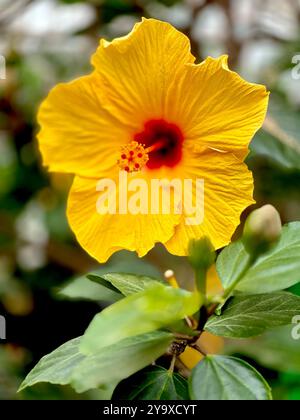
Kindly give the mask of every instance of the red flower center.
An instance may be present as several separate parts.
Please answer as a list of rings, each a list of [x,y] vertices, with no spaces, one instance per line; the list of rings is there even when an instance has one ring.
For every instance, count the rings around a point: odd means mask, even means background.
[[[156,169],[162,166],[173,167],[180,162],[182,155],[182,151],[183,135],[179,127],[162,119],[146,121],[143,131],[135,135],[134,140],[139,143],[144,145],[145,148],[148,149],[149,159],[145,165],[150,169]]]
[[[127,172],[133,172],[140,171],[145,165],[150,169],[156,169],[162,166],[173,167],[181,160],[182,154],[183,135],[180,129],[175,124],[169,123],[161,119],[159,120],[151,120],[145,123],[144,127],[144,131],[136,134],[131,142],[123,146],[121,149],[120,157],[117,162],[121,170],[125,170]]]

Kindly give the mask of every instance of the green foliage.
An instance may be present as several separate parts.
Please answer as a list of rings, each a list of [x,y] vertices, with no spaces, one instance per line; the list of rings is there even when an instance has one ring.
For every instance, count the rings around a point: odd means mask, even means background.
[[[222,309],[222,314],[218,316],[216,315],[210,318],[205,326],[205,330],[220,336],[234,338],[245,338],[258,335],[271,328],[288,324],[291,324],[292,318],[300,313],[300,297],[294,295],[286,292],[277,292],[277,293],[243,296],[237,296],[230,299]]]
[[[212,266],[215,261],[216,255],[214,248],[211,242],[206,236],[201,239],[197,240],[191,240],[189,246],[189,255],[188,260],[195,270],[201,269],[206,270],[211,266]]]
[[[49,354],[43,357],[30,373],[27,376],[18,390],[21,391],[27,387],[40,382],[48,382],[55,384],[65,385],[69,383],[73,371],[86,356],[79,352],[80,336],[67,342]]]
[[[276,370],[280,372],[295,372],[300,373],[300,360],[299,356],[300,352],[300,339],[296,340],[292,338],[292,331],[293,325],[288,325],[267,332],[261,336],[254,339],[232,341],[227,347],[227,351],[238,353],[254,360],[260,364],[268,368]]]
[[[189,384],[189,396],[187,392],[186,380],[173,371],[173,366],[168,370],[161,367],[148,367],[152,362],[166,353],[171,343],[171,353],[177,355],[174,349],[183,344],[183,349],[189,342],[194,343],[199,334],[191,324],[190,316],[200,317],[196,323],[215,335],[239,339],[259,335],[275,327],[291,324],[293,317],[300,313],[300,297],[290,293],[280,291],[298,283],[300,236],[300,222],[294,222],[283,227],[280,239],[270,250],[253,260],[244,247],[241,239],[223,250],[216,261],[217,269],[225,289],[221,304],[216,312],[207,311],[212,303],[205,299],[205,283],[203,283],[203,297],[199,293],[171,287],[155,277],[143,274],[116,272],[119,265],[104,265],[84,279],[80,278],[63,289],[65,295],[70,296],[82,293],[83,282],[91,287],[84,297],[102,301],[105,296],[115,302],[94,317],[83,337],[68,342],[41,360],[23,382],[20,389],[45,381],[62,385],[71,384],[76,391],[81,393],[93,389],[100,389],[102,397],[110,397],[116,386],[124,379],[115,392],[115,398],[180,400],[190,398],[199,400],[212,399],[222,400],[231,399],[266,400],[271,398],[270,388],[257,371],[242,360],[226,356],[207,356],[193,369]],[[250,346],[250,355],[267,365],[271,362],[277,366],[286,355],[285,343],[291,356],[285,366],[292,364],[294,369],[298,369],[298,354],[294,357],[290,339],[281,342],[282,349],[268,340],[266,348],[271,347],[271,356],[265,357],[265,347],[257,346],[256,351]],[[245,349],[242,344],[233,348],[243,354]],[[137,264],[137,271],[150,268]],[[209,319],[202,324],[204,315]],[[136,270],[132,264],[131,270]],[[143,372],[139,371],[148,366]]]
[[[155,267],[144,260],[138,258],[135,253],[124,251],[120,251],[111,258],[108,263],[102,265],[94,270],[87,276],[85,275],[71,280],[58,291],[58,296],[70,299],[83,299],[97,301],[106,301],[113,302],[120,299],[120,295],[110,288],[107,283],[98,281],[98,285],[94,284],[86,279],[89,278],[94,281],[99,277],[104,278],[104,275],[108,273],[112,276],[112,273],[126,273],[157,277],[160,273]],[[137,287],[139,287],[139,283],[135,282]],[[114,283],[106,279],[107,282]],[[114,280],[118,283],[118,279]]]
[[[107,288],[113,287],[114,290],[121,292],[124,296],[128,296],[145,290],[150,287],[161,284],[155,279],[151,277],[146,276],[129,274],[123,273],[124,274],[116,273],[109,273],[101,276],[90,275],[86,276],[91,280],[95,282],[103,285],[105,284]]]
[[[199,326],[202,322],[202,316],[207,312],[202,305],[211,305],[200,297],[199,293],[171,287],[155,277],[141,274],[115,272],[115,267],[106,265],[83,281],[94,288],[94,300],[102,299],[106,292],[115,302],[96,315],[82,337],[68,342],[41,360],[23,382],[20,389],[45,381],[62,385],[71,384],[76,391],[81,393],[96,388],[101,390],[101,395],[110,397],[116,386],[121,382],[114,394],[114,398],[179,400],[191,398],[200,400],[215,399],[220,400],[233,399],[262,400],[271,399],[270,388],[258,372],[242,360],[226,356],[207,356],[193,369],[189,384],[189,395],[187,389],[187,381],[178,374],[173,372],[173,366],[168,370],[162,367],[148,367],[151,363],[171,349],[171,353],[183,343],[183,350],[189,341],[195,342],[199,334],[187,321],[187,317],[200,315]],[[298,254],[300,245],[300,223],[296,222],[284,227],[279,242],[269,251],[253,261],[245,250],[241,239],[223,250],[217,260],[217,268],[225,289],[222,303],[216,314],[210,314],[203,328],[216,335],[239,339],[259,335],[275,327],[291,324],[293,317],[300,313],[300,297],[288,292],[279,291],[297,283],[299,264]],[[244,351],[243,343],[232,348],[267,364],[272,358],[265,359],[264,353],[272,343],[269,339],[266,346],[249,346],[250,352]],[[286,355],[283,341],[289,346],[289,354],[293,355],[292,344],[287,340],[282,340],[281,349],[276,341],[277,351],[272,348],[273,362],[279,364]],[[284,366],[291,364],[297,369],[298,355],[291,358]],[[71,286],[72,293],[76,294],[76,288]]]
[[[72,378],[72,383],[75,389],[79,392],[83,392],[89,389],[106,386],[112,383],[116,385],[123,379],[133,374],[146,366],[166,352],[167,349],[173,338],[171,334],[165,332],[155,331],[148,334],[131,337],[120,341],[117,345],[112,345],[104,348],[83,360],[83,361],[73,373]]]
[[[157,331],[152,333],[134,337],[121,341],[118,346],[111,346],[104,348],[99,352],[87,357],[80,352],[79,345],[81,338],[74,339],[64,344],[56,350],[41,359],[41,360],[29,374],[21,385],[19,391],[40,382],[49,382],[62,385],[71,384],[77,392],[83,392],[94,388],[113,389],[120,381],[146,366],[165,352],[172,339],[172,334]],[[131,357],[134,353],[135,357]]]
[[[105,309],[100,313],[96,315],[87,330],[82,340],[81,347],[82,352],[88,354],[93,353],[105,346],[113,344],[124,338],[156,330],[167,326],[172,323],[196,312],[200,306],[199,294],[185,291],[181,289],[174,289],[169,286],[165,286],[161,284],[157,284],[150,287],[143,291],[127,297]]]
[[[299,257],[300,243],[300,222],[293,222],[283,227],[281,239],[277,245],[269,252],[261,256],[247,272],[238,284],[235,289],[237,291],[250,294],[261,293],[267,293],[289,288],[300,281],[300,261]],[[238,241],[224,249],[217,260],[217,270],[224,287],[228,288],[247,264],[249,257],[241,241]]]
[[[11,140],[7,138],[0,134],[0,197],[9,192],[13,188],[16,181],[16,176],[17,170],[16,163],[17,165],[15,153]]]
[[[247,363],[237,358],[225,356],[210,356],[204,358],[193,370],[189,382],[190,392],[192,399],[199,400],[268,400],[272,399],[271,395],[271,391],[268,385],[261,375],[252,367]]]
[[[300,400],[300,391],[299,387],[300,379],[300,374],[294,373],[280,373],[277,380],[273,381],[274,393],[275,396],[278,396],[278,399],[291,400]]]
[[[49,316],[61,343],[71,335],[78,336],[86,326],[86,319],[97,307],[89,302],[72,302],[80,300],[113,304],[161,283],[161,269],[173,268],[182,286],[191,290],[197,280],[204,290],[206,275],[200,269],[193,279],[184,257],[173,259],[157,246],[150,256],[160,269],[128,252],[119,252],[106,264],[92,266],[92,262],[79,247],[69,229],[65,215],[65,203],[68,188],[60,176],[55,181],[43,171],[36,141],[36,112],[41,101],[55,84],[89,72],[92,68],[88,63],[92,46],[98,44],[100,35],[108,39],[125,34],[142,15],[170,20],[189,34],[198,32],[205,1],[157,0],[58,0],[63,10],[55,6],[49,19],[66,13],[70,21],[84,11],[73,12],[74,4],[88,5],[94,19],[72,32],[59,25],[59,44],[52,24],[48,35],[30,27],[22,29],[22,47],[15,42],[15,19],[36,6],[37,0],[8,12],[1,24],[3,47],[7,60],[7,80],[0,80],[0,243],[1,311],[14,326],[13,336],[9,334],[8,343],[0,349],[0,399],[52,399],[85,398],[85,393],[78,396],[67,384],[73,381],[67,376],[85,362],[76,382],[79,391],[100,384],[87,398],[110,398],[117,382],[122,379],[125,373],[129,375],[115,393],[115,398],[121,398],[121,391],[130,398],[137,387],[135,398],[188,399],[185,379],[163,367],[149,366],[156,357],[165,356],[157,362],[168,368],[171,355],[164,356],[168,345],[151,340],[144,346],[150,351],[143,360],[138,357],[145,351],[131,341],[138,337],[120,339],[111,346],[99,349],[91,367],[87,368],[89,356],[80,354],[78,347],[79,339],[72,340],[41,360],[27,378],[26,389],[16,396],[16,389],[27,368],[44,349],[52,346],[52,337],[47,341]],[[239,240],[224,249],[218,259],[218,270],[228,295],[214,297],[193,314],[194,320],[182,319],[167,324],[163,297],[151,297],[151,311],[134,309],[132,328],[136,334],[139,325],[152,325],[172,332],[166,342],[181,334],[190,338],[199,336],[199,321],[202,317],[207,330],[222,336],[240,339],[226,341],[224,352],[237,353],[273,371],[264,370],[274,389],[275,398],[299,399],[300,341],[292,338],[291,318],[298,310],[298,299],[292,295],[279,292],[292,286],[290,292],[300,295],[299,222],[285,227],[280,244],[248,267],[249,258]],[[288,92],[291,80],[292,58],[300,45],[299,38],[292,41],[280,41],[281,34],[276,34],[276,40],[272,34],[272,51],[282,51],[284,68],[274,65],[261,70],[256,79],[271,88],[270,105],[265,126],[256,135],[252,142],[249,163],[255,178],[255,197],[261,205],[270,202],[276,206],[285,223],[299,218],[300,140],[298,81],[294,81],[294,96]],[[257,37],[255,27],[232,48],[232,33],[219,44],[218,38],[192,37],[192,51],[198,62],[207,55],[226,49],[230,51],[231,68],[237,62],[251,72],[252,60],[245,62],[240,52]],[[132,300],[128,300],[122,313],[108,321],[111,330],[119,331],[124,316],[127,329]],[[37,221],[33,212],[20,230],[17,226],[25,211],[32,203],[40,208],[41,220]],[[168,294],[166,311],[178,313],[183,291],[177,291],[176,304]],[[220,300],[219,316],[213,315],[206,319],[206,308],[211,314]],[[106,337],[108,327],[97,331],[97,341]],[[219,4],[217,10],[210,12],[217,14],[225,3],[212,0],[205,3]],[[204,375],[199,382],[202,390],[209,387]],[[260,26],[267,40],[271,32],[265,29],[263,19]],[[43,16],[43,30],[49,26],[48,16]],[[143,340],[148,340],[150,334],[166,334],[160,331],[143,335]],[[18,346],[9,344],[11,337],[17,337]],[[22,263],[37,261],[36,269]],[[58,284],[61,288],[57,295],[51,292]],[[239,23],[232,19],[233,34]],[[184,9],[169,10],[176,3]],[[279,6],[275,11],[279,18],[283,10]],[[66,328],[65,319],[71,319],[72,325]],[[134,374],[135,369],[140,370],[146,363],[148,368]],[[260,1],[262,10],[269,2]],[[40,333],[30,335],[38,326]],[[62,312],[66,318],[58,324]],[[79,276],[88,269],[91,274]],[[252,387],[248,377],[244,382]],[[22,312],[25,306],[29,316]],[[258,334],[256,338],[242,339]],[[30,388],[33,384],[48,381]],[[44,239],[39,234],[41,226]],[[150,383],[154,375],[156,382]],[[124,342],[129,345],[123,350]]]
[[[89,280],[86,275],[77,278],[67,284],[61,289],[59,290],[57,294],[59,298],[66,298],[72,300],[82,300],[103,301],[114,302],[120,299],[121,295],[107,287]]]
[[[164,368],[160,366],[152,366],[154,367],[149,367],[134,375],[127,380],[121,382],[116,389],[113,395],[113,399],[124,400],[189,400],[188,385],[187,380],[180,375]]]
[[[259,131],[251,143],[251,150],[254,155],[264,156],[266,158],[272,163],[286,170],[300,171],[300,158],[299,111],[294,110],[285,100],[281,99],[278,96],[274,95],[270,98],[269,115],[270,119],[265,129]]]
[[[274,164],[278,165],[287,170],[295,170],[300,171],[300,151],[295,150],[289,147],[280,141],[273,135],[269,133],[264,130],[260,130],[257,134],[254,139],[251,143],[251,147],[252,153],[260,156],[264,156]],[[300,140],[299,143],[300,146]]]

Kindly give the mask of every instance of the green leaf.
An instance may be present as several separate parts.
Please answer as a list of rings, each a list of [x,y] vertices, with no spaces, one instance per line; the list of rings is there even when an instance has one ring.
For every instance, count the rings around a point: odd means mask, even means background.
[[[252,155],[260,155],[265,157],[274,164],[278,165],[284,169],[293,170],[300,170],[300,138],[299,133],[300,129],[299,120],[299,111],[297,111],[293,108],[287,102],[276,96],[272,95],[270,99],[268,115],[264,125],[264,129],[260,130],[256,135],[250,145]]]
[[[103,282],[100,284],[94,284],[95,279],[100,277],[103,278],[103,275],[122,272],[154,277],[159,277],[160,275],[159,271],[152,265],[137,257],[135,253],[124,251],[116,252],[111,258],[108,263],[100,265],[101,266],[91,272],[88,277],[92,278],[93,282],[87,281],[87,275],[81,276],[70,281],[58,291],[58,296],[70,299],[81,299],[97,301],[105,301],[114,302],[120,299],[122,296],[109,286],[109,282]]]
[[[43,357],[28,375],[20,386],[19,391],[41,382],[48,382],[61,385],[71,384],[77,392],[83,392],[90,389],[99,388],[102,392],[102,396],[110,396],[118,383],[129,376],[148,365],[166,352],[173,339],[173,335],[169,333],[157,331],[151,333],[138,336],[123,340],[114,345],[103,348],[96,355],[86,356],[80,353],[79,349],[80,337],[67,342],[49,354]]]
[[[252,366],[240,359],[228,356],[210,355],[204,358],[192,371],[192,375],[189,379],[189,388],[192,399],[197,400],[268,400],[272,399],[270,388],[264,379]]]
[[[91,281],[85,276],[81,276],[81,277],[74,279],[57,292],[58,297],[61,297],[73,300],[90,300],[99,302],[102,301],[115,302],[121,299],[123,295],[112,290],[103,285],[97,284]]]
[[[137,373],[126,380],[121,382],[116,389],[113,395],[113,399],[118,400],[188,400],[189,398],[187,380],[177,373],[173,373],[162,367],[157,366],[147,368],[142,371]]]
[[[180,334],[192,337],[194,336],[198,336],[199,335],[199,331],[195,330],[188,326],[185,319],[184,320],[180,320],[175,322],[167,326],[168,331],[170,331],[174,333]]]
[[[152,331],[165,327],[187,316],[197,312],[201,304],[199,295],[181,289],[177,289],[161,284],[156,284],[141,292],[131,295],[108,307],[94,317],[83,337],[80,348],[83,353],[88,354],[94,353],[103,347],[113,344],[125,338]]]
[[[293,170],[300,170],[300,151],[294,148],[289,147],[288,145],[279,140],[276,136],[269,133],[264,130],[260,130],[256,135],[252,141],[250,146],[252,153],[252,157],[256,155],[263,156],[269,161],[276,164],[284,169]],[[298,147],[300,149],[300,141]]]
[[[104,287],[116,293],[121,294],[120,290],[115,287],[108,281],[107,281],[102,277],[92,274],[88,274],[86,277],[87,279]]]
[[[296,340],[292,337],[292,331],[296,324],[294,325],[284,326],[267,332],[256,338],[241,340],[233,340],[226,345],[226,352],[242,354],[256,361],[262,366],[282,372],[296,372],[300,373],[300,339]]]
[[[116,290],[119,290],[123,295],[128,296],[145,290],[151,286],[163,283],[158,280],[151,277],[141,275],[137,275],[122,273],[109,273],[101,276],[101,277],[90,275],[87,277],[92,280],[103,284],[103,280]]]
[[[300,222],[293,222],[283,227],[281,238],[277,245],[273,247],[271,251],[266,254],[261,256],[245,275],[243,279],[239,282],[235,290],[241,292],[249,294],[262,293],[267,293],[289,288],[300,281],[300,260],[299,256],[300,250]],[[248,256],[241,241],[239,241],[229,246],[222,251],[217,260],[217,270],[225,290],[241,271],[247,262]]]
[[[118,384],[122,380],[132,375],[150,364],[166,352],[173,339],[173,335],[166,332],[157,331],[125,339],[113,345],[103,348],[97,353],[88,357],[77,365],[72,375],[72,385],[77,392],[83,392],[101,386],[106,386],[112,383]]]
[[[205,325],[205,329],[215,335],[234,338],[246,338],[261,334],[266,330],[275,327],[290,324],[294,316],[300,314],[300,297],[294,295],[286,292],[278,292],[274,293],[245,296],[238,296],[230,299],[223,308],[221,316],[212,316]]]
[[[219,255],[216,262],[216,268],[220,278],[223,286],[225,290],[231,286],[247,264],[249,257],[247,253],[241,240],[229,244],[231,245],[225,247]]]
[[[55,384],[65,385],[69,383],[71,375],[74,369],[86,356],[80,353],[79,350],[80,336],[65,343],[49,354],[43,357],[31,371],[20,386],[19,391],[20,391],[29,386],[32,386],[40,382],[49,382]]]

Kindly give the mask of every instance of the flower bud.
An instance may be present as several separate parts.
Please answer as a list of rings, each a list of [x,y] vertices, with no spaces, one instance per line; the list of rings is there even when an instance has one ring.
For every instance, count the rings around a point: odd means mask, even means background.
[[[245,223],[243,236],[242,240],[246,249],[249,254],[256,256],[260,255],[268,251],[277,241],[281,235],[282,226],[280,216],[277,210],[273,206],[268,204],[252,212],[248,217]]]
[[[191,240],[189,244],[189,261],[192,266],[195,270],[201,269],[206,270],[214,263],[216,256],[213,246],[211,242],[208,237],[204,237],[198,240]]]

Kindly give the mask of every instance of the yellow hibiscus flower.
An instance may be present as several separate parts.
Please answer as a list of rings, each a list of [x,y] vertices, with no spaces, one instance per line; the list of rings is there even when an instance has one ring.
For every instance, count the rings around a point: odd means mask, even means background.
[[[247,83],[238,74],[228,69],[226,55],[217,59],[209,58],[200,64],[194,64],[195,58],[191,55],[189,39],[167,23],[151,19],[142,19],[127,36],[109,42],[102,40],[92,59],[94,70],[91,74],[66,84],[61,84],[54,88],[41,106],[38,117],[41,128],[38,138],[44,164],[52,171],[74,173],[75,177],[70,191],[67,213],[70,225],[82,247],[100,262],[105,262],[115,251],[125,248],[143,256],[158,242],[163,243],[170,252],[179,255],[186,255],[189,239],[208,235],[216,249],[227,245],[240,220],[240,213],[253,202],[253,176],[243,161],[248,152],[248,145],[256,131],[260,128],[264,120],[268,101],[268,94],[264,86]],[[175,211],[165,214],[160,204],[157,213],[123,214],[122,210],[113,214],[103,214],[95,209],[99,198],[98,183],[100,179],[113,179],[120,190],[119,172],[128,174],[129,179],[142,180],[151,191],[152,179],[204,180],[204,217],[201,223],[190,225],[186,223],[184,212]],[[181,199],[173,188],[171,192],[174,209],[179,208]]]

